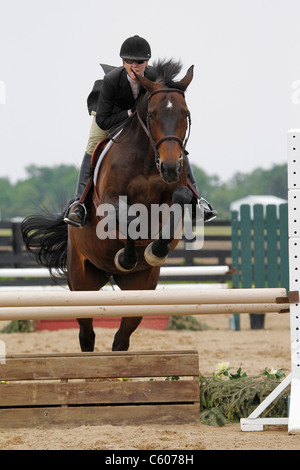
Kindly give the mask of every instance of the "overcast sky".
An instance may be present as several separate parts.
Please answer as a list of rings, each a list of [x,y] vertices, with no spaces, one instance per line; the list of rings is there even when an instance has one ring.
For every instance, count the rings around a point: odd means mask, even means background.
[[[300,0],[153,0],[149,2],[128,0],[0,0],[0,177],[9,177],[12,182],[26,177],[25,167],[31,164],[53,166],[62,163],[80,165],[87,142],[91,119],[87,112],[86,99],[96,79],[103,77],[99,62],[121,66],[119,54],[120,46],[127,37],[137,34],[146,38],[152,46],[152,59],[165,58],[181,59],[184,65],[182,76],[190,65],[195,64],[194,77],[186,96],[192,116],[192,129],[188,149],[191,161],[210,175],[216,174],[223,180],[227,180],[236,172],[248,172],[258,167],[266,168],[286,162],[286,136],[289,128],[300,128]]]

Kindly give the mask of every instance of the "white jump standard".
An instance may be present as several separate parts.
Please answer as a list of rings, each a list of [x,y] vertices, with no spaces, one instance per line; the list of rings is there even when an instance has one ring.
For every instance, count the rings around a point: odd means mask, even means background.
[[[263,430],[265,425],[288,425],[288,432],[291,434],[300,434],[300,303],[296,296],[293,302],[290,303],[290,320],[291,342],[291,373],[258,407],[247,419],[241,419],[241,429],[244,431],[259,431]],[[300,280],[299,276],[300,268],[300,129],[288,131],[288,206],[289,228],[289,287],[290,291],[298,291]],[[289,413],[289,418],[258,418],[261,414],[284,389],[291,384],[291,395]]]

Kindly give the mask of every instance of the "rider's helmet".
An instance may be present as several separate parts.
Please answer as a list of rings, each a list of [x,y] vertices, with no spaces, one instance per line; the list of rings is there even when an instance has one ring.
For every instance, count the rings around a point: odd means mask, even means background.
[[[151,49],[149,43],[143,38],[137,35],[130,37],[124,41],[121,47],[120,52],[120,57],[123,59],[149,60],[151,57]]]

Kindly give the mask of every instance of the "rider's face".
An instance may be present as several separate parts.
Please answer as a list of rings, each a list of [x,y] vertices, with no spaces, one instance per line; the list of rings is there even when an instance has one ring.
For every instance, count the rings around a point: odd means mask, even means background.
[[[126,70],[129,77],[133,79],[133,80],[137,80],[136,76],[134,75],[133,71],[138,75],[144,76],[144,72],[148,64],[148,61],[146,61],[141,64],[138,64],[135,60],[132,64],[128,64],[123,58],[123,65]]]

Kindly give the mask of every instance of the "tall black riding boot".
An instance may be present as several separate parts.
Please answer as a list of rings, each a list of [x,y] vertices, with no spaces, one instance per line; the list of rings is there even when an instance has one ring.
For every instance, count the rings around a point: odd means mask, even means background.
[[[90,177],[91,173],[91,154],[85,153],[81,166],[78,179],[75,200],[70,207],[67,215],[65,216],[64,221],[68,224],[72,225],[76,227],[81,227],[84,225],[87,213],[84,204],[78,203],[84,191]]]
[[[198,205],[201,205],[203,209],[204,217],[204,222],[208,222],[214,219],[217,215],[217,211],[214,210],[210,203],[203,198],[197,199],[197,198],[193,193],[193,197],[191,202],[192,206],[192,220],[195,221],[196,219],[196,209]],[[187,176],[190,181],[195,188],[199,194],[199,190],[198,190],[196,181],[190,164],[188,156],[186,155],[187,172]]]

